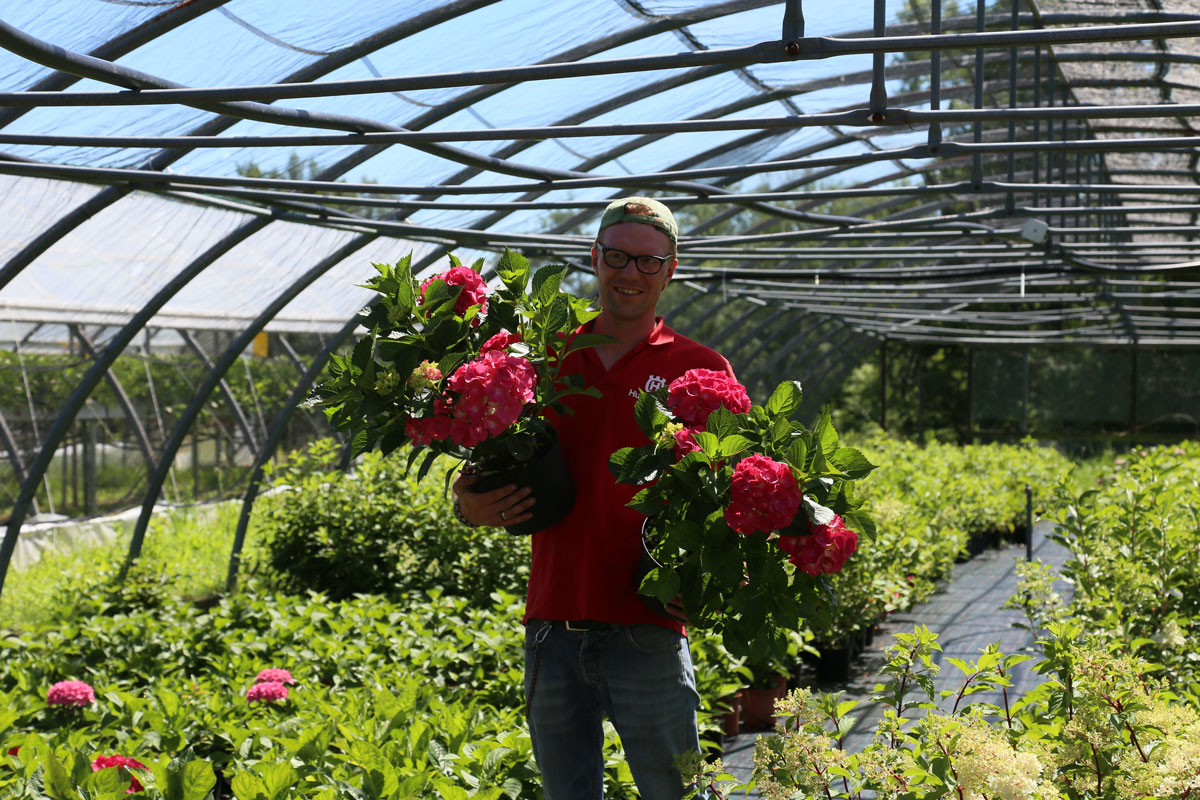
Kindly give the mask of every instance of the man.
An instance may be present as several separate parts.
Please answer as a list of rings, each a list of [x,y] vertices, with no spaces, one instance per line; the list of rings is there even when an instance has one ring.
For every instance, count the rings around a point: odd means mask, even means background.
[[[626,506],[637,488],[616,483],[606,465],[615,449],[646,444],[632,413],[639,389],[655,390],[693,368],[731,371],[728,362],[714,351],[672,331],[656,313],[657,301],[676,271],[678,226],[668,208],[651,198],[629,197],[611,203],[602,215],[591,263],[599,283],[600,315],[583,329],[613,337],[614,342],[568,355],[563,373],[580,373],[603,397],[570,396],[571,416],[551,416],[576,490],[575,506],[562,522],[533,535],[531,572],[526,610],[526,701],[533,746],[548,800],[599,800],[603,791],[602,719],[609,716],[620,736],[635,780],[643,800],[676,800],[685,792],[673,757],[699,748],[696,714],[699,699],[681,622],[650,611],[637,594],[632,575],[641,554],[642,515]],[[466,490],[475,479],[464,474],[453,484],[459,510],[470,524],[507,525],[527,520],[535,499],[526,487],[509,486],[476,495]]]

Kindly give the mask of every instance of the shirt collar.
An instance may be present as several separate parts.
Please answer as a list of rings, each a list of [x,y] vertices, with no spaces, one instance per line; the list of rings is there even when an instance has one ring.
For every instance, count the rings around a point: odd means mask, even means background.
[[[674,336],[674,332],[670,327],[666,325],[664,317],[656,317],[656,323],[646,340],[642,343],[653,346],[670,344],[673,340]],[[578,333],[588,333],[592,331],[596,320],[592,320],[582,325],[578,330]]]
[[[647,340],[647,344],[654,346],[670,344],[673,341],[674,333],[672,329],[666,325],[663,317],[657,317],[655,326],[652,330]]]

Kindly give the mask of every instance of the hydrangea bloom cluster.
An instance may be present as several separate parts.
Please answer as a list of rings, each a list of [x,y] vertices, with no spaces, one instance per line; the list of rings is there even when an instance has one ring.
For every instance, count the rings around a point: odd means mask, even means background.
[[[451,432],[451,438],[464,447],[473,447],[490,435],[494,436],[502,432],[518,419],[526,404],[533,400],[538,375],[531,362],[524,358],[510,355],[502,350],[491,350],[479,358],[464,365],[452,375],[447,387],[459,396],[452,409],[456,423]]]
[[[130,770],[148,770],[144,764],[134,758],[118,755],[111,756],[98,756],[91,764],[93,772],[97,772],[103,769],[123,767]],[[131,784],[126,793],[130,794],[143,791],[144,787],[135,775],[132,778]]]
[[[277,702],[286,700],[288,696],[288,689],[283,683],[276,681],[265,681],[257,683],[248,690],[247,695],[247,700],[251,703],[263,701],[268,702]]]
[[[507,352],[509,348],[516,344],[524,342],[520,334],[502,330],[491,337],[482,345],[480,351],[481,355],[494,350],[499,351]]]
[[[255,683],[270,682],[275,682],[283,684],[294,684],[295,680],[289,670],[280,668],[267,668],[259,672],[255,678]]]
[[[93,688],[85,682],[77,680],[59,681],[48,688],[46,699],[49,705],[70,705],[82,707],[88,706],[95,702],[95,696]]]
[[[815,526],[811,534],[798,536],[779,536],[778,546],[790,556],[789,560],[799,569],[814,577],[820,574],[838,573],[849,558],[857,549],[858,538],[855,532],[845,527],[844,522],[837,514],[828,524]]]
[[[764,455],[754,454],[744,459],[735,467],[732,477],[731,500],[724,512],[725,520],[733,530],[745,534],[761,531],[768,532],[786,527],[793,519],[801,503],[802,493],[790,466],[773,460]]]
[[[407,382],[410,387],[417,390],[431,388],[444,377],[436,364],[428,360],[423,360],[413,371],[410,375]]]
[[[1017,751],[1000,735],[980,722],[966,725],[958,732],[956,770],[959,783],[969,800],[982,800],[989,797],[998,800],[1033,800],[1043,797],[1041,778],[1044,768],[1036,753]]]
[[[701,450],[700,445],[696,442],[695,434],[701,429],[685,427],[681,425],[678,430],[674,432],[674,450],[677,462],[689,453]]]
[[[751,403],[744,387],[726,373],[707,369],[691,369],[670,383],[668,388],[667,405],[675,417],[691,427],[704,428],[711,412],[721,405],[734,414],[746,413],[751,409]]]
[[[446,272],[431,278],[422,283],[420,287],[420,302],[424,303],[427,286],[437,280],[442,280],[448,287],[462,287],[454,307],[454,313],[461,316],[473,305],[480,306],[480,315],[486,311],[487,301],[487,287],[481,276],[474,270],[468,267],[459,266],[452,268]]]
[[[502,433],[519,418],[526,404],[533,401],[538,376],[533,364],[523,357],[509,355],[504,349],[492,349],[459,368],[447,382],[447,388],[458,398],[451,404],[440,398],[434,404],[434,416],[424,419],[408,418],[405,426],[406,434],[418,445],[426,445],[435,440],[450,439],[464,447],[473,447],[489,437]]]
[[[400,377],[396,371],[389,369],[377,375],[373,390],[378,394],[383,395],[387,395],[393,392],[400,384]]]
[[[435,404],[435,416],[422,419],[408,417],[405,423],[405,433],[412,441],[414,445],[428,445],[435,440],[439,441],[449,438],[451,429],[452,421],[448,415],[448,407],[439,399]]]

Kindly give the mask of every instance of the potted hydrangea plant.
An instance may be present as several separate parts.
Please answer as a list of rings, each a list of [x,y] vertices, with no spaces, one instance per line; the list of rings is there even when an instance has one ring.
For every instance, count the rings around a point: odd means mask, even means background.
[[[857,547],[858,535],[873,536],[875,526],[853,493],[853,484],[875,468],[857,449],[841,446],[827,411],[810,430],[790,419],[803,397],[798,382],[782,382],[764,406],[752,405],[743,387],[725,373],[693,369],[657,392],[641,394],[635,405],[635,417],[650,443],[638,448],[624,448],[613,454],[609,467],[619,481],[644,486],[629,504],[646,515],[644,568],[635,576],[641,592],[656,610],[679,596],[690,626],[716,632],[730,653],[759,662],[787,657],[787,631],[797,629],[803,619],[819,629],[836,601],[822,576],[839,571]]]
[[[332,356],[327,380],[315,388],[309,402],[324,407],[333,427],[351,435],[354,455],[378,447],[385,455],[407,445],[409,469],[420,459],[418,480],[426,476],[438,454],[451,457],[481,476],[472,488],[481,492],[510,481],[533,486],[539,499],[532,520],[507,528],[510,533],[531,534],[561,519],[570,508],[574,492],[558,452],[557,436],[542,414],[548,407],[563,412],[562,398],[579,392],[598,397],[598,389],[583,386],[581,377],[559,373],[566,354],[610,340],[606,336],[573,333],[598,313],[588,308],[590,302],[561,290],[566,265],[547,265],[534,272],[523,255],[506,249],[495,270],[502,285],[491,290],[480,274],[482,260],[468,267],[451,254],[449,270],[417,284],[408,255],[395,265],[375,264],[378,274],[363,285],[377,293],[376,302],[361,311],[361,323],[367,330],[349,356]],[[447,485],[459,464],[446,472]]]

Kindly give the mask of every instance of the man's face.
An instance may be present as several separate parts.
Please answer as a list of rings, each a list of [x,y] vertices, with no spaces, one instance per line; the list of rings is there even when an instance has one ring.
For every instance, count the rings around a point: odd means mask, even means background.
[[[630,263],[620,269],[611,268],[604,261],[598,248],[593,247],[592,254],[593,269],[598,278],[600,306],[612,321],[637,322],[654,318],[657,301],[675,271],[677,261],[671,254],[670,239],[666,234],[650,225],[637,222],[624,222],[608,227],[599,234],[598,242],[606,248],[623,251],[631,257]],[[648,255],[668,258],[657,274],[647,275],[638,270],[634,263],[636,256]]]

